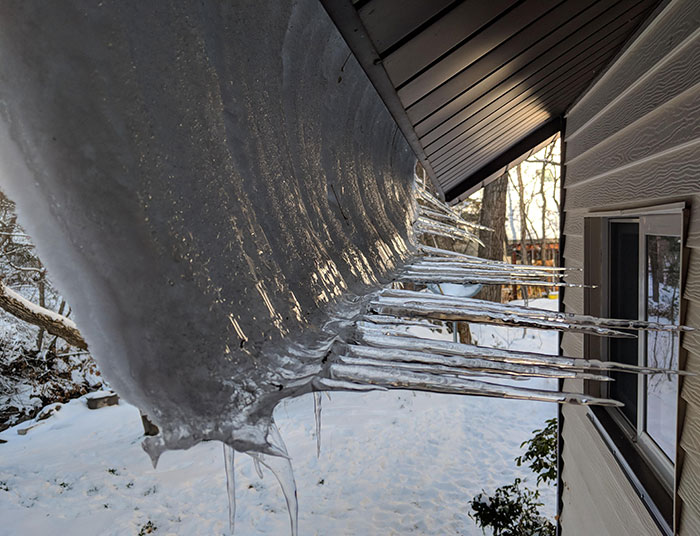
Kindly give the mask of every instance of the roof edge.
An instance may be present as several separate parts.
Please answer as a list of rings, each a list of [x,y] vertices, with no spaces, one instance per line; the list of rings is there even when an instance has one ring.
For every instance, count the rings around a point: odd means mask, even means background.
[[[463,199],[507,172],[512,166],[529,157],[532,153],[536,152],[546,145],[564,129],[564,117],[558,116],[539,127],[502,152],[475,172],[465,178],[456,185],[445,192],[445,200],[450,203],[457,202]]]

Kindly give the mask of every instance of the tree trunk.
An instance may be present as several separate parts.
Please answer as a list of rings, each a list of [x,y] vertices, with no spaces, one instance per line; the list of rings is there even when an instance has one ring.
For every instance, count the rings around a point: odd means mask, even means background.
[[[516,171],[518,184],[519,204],[521,235],[521,262],[523,265],[530,264],[528,253],[528,245],[527,236],[528,232],[527,225],[527,211],[526,211],[524,195],[525,195],[521,164],[517,164]]]
[[[546,230],[547,208],[547,197],[545,191],[545,184],[546,168],[547,164],[543,163],[541,168],[540,185],[540,194],[542,198],[542,211],[541,234],[541,240],[540,259],[544,267],[546,264],[545,252],[546,244]]]
[[[51,334],[60,337],[70,344],[87,351],[87,344],[74,324],[71,320],[48,309],[35,305],[12,290],[0,281],[0,308],[19,319],[42,328]]]
[[[45,308],[45,270],[40,274],[40,278],[38,282],[39,298],[39,305],[41,308]],[[44,331],[43,326],[39,331],[37,339],[37,351],[40,353],[43,345]]]
[[[469,322],[456,322],[457,330],[459,338],[459,342],[466,344],[472,344],[472,339]],[[496,288],[500,289],[500,285]]]
[[[506,240],[505,224],[506,220],[506,197],[508,186],[508,178],[507,173],[484,187],[479,223],[494,230],[493,232],[481,230],[479,238],[485,246],[479,246],[479,256],[483,258],[503,261],[505,252],[504,247]],[[477,297],[481,299],[497,302],[501,302],[501,285],[487,285],[482,288]]]

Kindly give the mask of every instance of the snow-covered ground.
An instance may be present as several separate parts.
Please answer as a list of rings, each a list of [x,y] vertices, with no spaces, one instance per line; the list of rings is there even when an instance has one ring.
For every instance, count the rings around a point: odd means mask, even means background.
[[[521,476],[534,488],[535,478],[528,469],[515,467],[514,458],[522,452],[518,446],[557,412],[555,405],[535,402],[393,391],[361,394],[339,393],[323,399],[322,453],[317,460],[312,397],[303,397],[285,402],[276,409],[275,416],[292,458],[298,487],[300,535],[327,535],[482,534],[468,516],[470,499],[484,488],[488,492]],[[87,409],[84,397],[73,401],[22,437],[16,431],[34,423],[26,422],[0,434],[7,443],[0,445],[0,535],[133,535],[153,533],[157,535],[226,535],[228,518],[222,450],[220,443],[202,443],[187,451],[164,453],[155,471],[141,448],[142,430],[138,409],[125,403],[93,411]],[[272,474],[266,472],[260,481],[249,457],[236,454],[237,535],[288,535],[289,525],[284,499]],[[511,328],[472,326],[472,332],[478,344],[555,353],[557,333]],[[554,517],[555,490],[543,489],[544,512]],[[534,300],[533,306],[556,308],[556,300]],[[535,380],[527,385],[555,387],[546,380]]]

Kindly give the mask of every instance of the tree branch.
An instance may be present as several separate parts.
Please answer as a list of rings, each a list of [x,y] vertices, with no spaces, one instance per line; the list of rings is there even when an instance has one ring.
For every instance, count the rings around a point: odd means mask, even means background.
[[[27,300],[0,281],[0,308],[12,315],[24,321],[44,329],[52,335],[60,337],[70,344],[83,350],[87,350],[87,344],[73,321],[48,309],[39,306]]]

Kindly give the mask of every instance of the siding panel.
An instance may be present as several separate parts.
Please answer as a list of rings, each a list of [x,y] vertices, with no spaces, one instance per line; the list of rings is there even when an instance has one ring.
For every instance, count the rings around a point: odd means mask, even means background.
[[[573,261],[580,265],[583,265],[584,245],[584,241],[583,236],[575,235],[567,235],[565,244],[564,245],[563,256],[566,260],[567,263]]]
[[[569,113],[567,120],[566,147],[564,258],[567,266],[582,266],[584,257],[583,214],[590,212],[657,205],[684,200],[689,210],[686,244],[691,250],[684,294],[687,307],[685,323],[698,329],[683,336],[681,345],[688,351],[686,369],[700,374],[700,254],[694,253],[700,244],[700,1],[678,0],[668,4]],[[627,534],[635,524],[627,516],[639,507],[643,519],[651,519],[629,482],[620,476],[622,471],[592,425],[581,418],[574,408],[564,408],[563,436],[565,444],[562,454],[563,472],[567,479],[562,489],[562,515],[563,536],[582,534]],[[681,396],[687,403],[679,441],[685,456],[678,481],[678,495],[680,535],[700,534],[700,379],[700,375],[683,379]],[[575,288],[564,291],[564,311],[582,312],[584,291]],[[581,336],[565,335],[562,339],[562,352],[582,351]],[[658,534],[658,529],[647,523],[637,534]]]
[[[681,446],[686,453],[686,454],[691,453],[700,457],[700,409],[695,405],[689,404],[686,409],[686,415],[685,424],[681,436]]]
[[[695,536],[700,535],[700,513],[692,507],[681,509],[679,529],[678,535],[682,536]]]
[[[693,0],[680,0],[671,3],[628,48],[614,65],[572,109],[567,126],[570,135],[575,133],[587,122],[661,60],[697,29],[700,19],[700,3]]]
[[[618,102],[596,117],[592,122],[567,142],[567,156],[571,159],[577,158],[588,151],[602,140],[610,139],[623,129],[636,131],[638,127],[635,123],[647,115],[651,117],[668,103],[674,100],[700,82],[700,73],[695,67],[700,57],[700,32],[695,32],[691,37],[675,50],[656,71],[637,85]]]
[[[698,326],[700,326],[700,306],[693,302],[687,302],[686,317],[684,321],[685,324],[697,328],[693,331],[684,333],[681,341],[684,348],[695,355],[700,356],[700,334],[698,331]]]
[[[696,140],[691,144],[682,146],[676,150],[651,157],[632,166],[604,175],[592,177],[587,181],[567,188],[567,204],[574,209],[588,208],[619,207],[629,203],[633,200],[645,204],[660,202],[664,199],[676,198],[682,195],[690,195],[698,193],[698,177],[700,177],[700,160],[696,157],[700,151],[700,140]],[[653,148],[648,148],[648,152],[653,155]]]
[[[585,212],[581,212],[571,211],[572,212],[567,212],[564,224],[563,232],[567,235],[576,235],[583,236],[584,232],[584,216]]]
[[[563,302],[566,307],[565,311],[572,312],[578,312],[583,313],[583,289],[576,287],[568,287],[565,291]]]
[[[686,247],[697,249],[700,249],[700,195],[695,195],[687,197],[686,199],[689,209],[689,217],[687,233]],[[697,259],[693,262],[699,262],[700,259]]]
[[[692,141],[700,137],[700,123],[694,119],[700,115],[700,86],[695,85],[676,98],[650,110],[651,112],[628,128],[613,135],[573,161],[567,163],[567,185],[571,186],[596,174],[619,168],[647,157],[651,148],[658,153]],[[700,37],[697,38],[697,56],[689,63],[682,66],[683,71],[697,73],[697,81],[700,81],[700,70],[691,69],[692,64],[700,64]],[[664,87],[654,87],[658,100],[663,100]],[[567,157],[570,153],[570,147],[577,145],[570,141],[567,145]],[[622,109],[619,113],[627,119],[629,112]],[[630,107],[637,103],[629,103]]]
[[[700,251],[696,252],[691,250],[688,265],[688,270],[686,274],[686,278],[684,292],[684,298],[695,302],[696,307],[700,307]]]
[[[683,385],[681,389],[681,397],[688,402],[688,407],[690,407],[691,415],[695,415],[696,413],[694,409],[700,408],[700,379],[696,376],[688,376],[683,379]],[[686,370],[690,371],[696,374],[700,371],[700,361],[697,356],[690,356],[686,364]],[[689,429],[693,429],[692,425]],[[687,442],[691,442],[689,438]],[[686,412],[688,411],[686,407]],[[685,424],[683,428],[685,429]]]
[[[697,517],[700,510],[698,502],[698,497],[700,497],[700,456],[691,452],[686,454],[683,464],[683,469],[678,488],[678,492],[683,501],[684,508],[687,514],[693,513],[693,516],[687,515],[686,518],[693,518],[693,521],[685,521],[695,526],[700,524],[700,518]],[[691,533],[695,536],[700,533]]]
[[[586,416],[586,409],[579,407],[563,407],[566,426],[563,435],[564,442],[563,453],[571,470],[564,481],[565,495],[569,493],[563,511],[562,519],[566,519],[567,510],[577,510],[573,520],[584,525],[570,525],[564,527],[563,535],[595,534],[626,535],[634,536],[649,535],[658,536],[659,532],[654,522],[641,501],[635,493],[629,494],[629,482],[606,445],[595,428]],[[590,501],[582,502],[584,497],[589,497]]]
[[[561,349],[563,355],[570,357],[583,357],[583,334],[565,333],[562,336]]]

